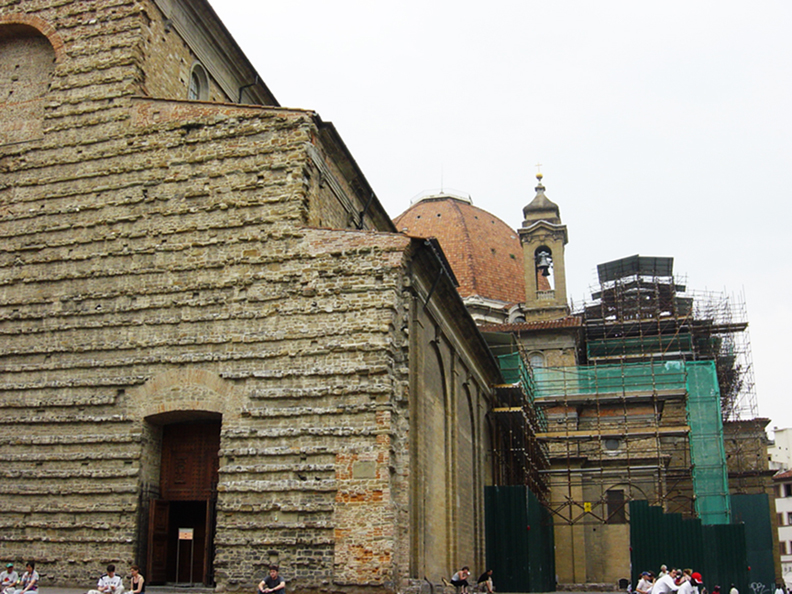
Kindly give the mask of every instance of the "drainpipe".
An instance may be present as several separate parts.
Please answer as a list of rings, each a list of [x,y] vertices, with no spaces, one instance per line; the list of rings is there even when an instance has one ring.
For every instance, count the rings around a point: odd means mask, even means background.
[[[241,86],[238,91],[238,103],[242,104],[242,95],[244,90],[251,87],[258,85],[260,81],[258,75],[256,75],[254,83],[249,84]]]

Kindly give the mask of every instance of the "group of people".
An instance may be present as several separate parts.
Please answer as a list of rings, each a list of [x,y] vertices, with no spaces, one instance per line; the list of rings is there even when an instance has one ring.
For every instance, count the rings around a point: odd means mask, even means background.
[[[469,594],[471,585],[468,580],[471,574],[468,566],[464,566],[452,576],[450,582],[443,578],[444,585],[455,587],[461,594]],[[481,574],[476,583],[476,587],[477,591],[486,594],[493,594],[494,590],[492,577],[493,569],[487,569]]]
[[[95,589],[89,590],[87,594],[125,594],[143,594],[145,590],[145,579],[140,573],[140,567],[133,564],[130,569],[130,590],[125,590],[123,580],[116,572],[115,564],[109,564],[106,568],[107,573],[100,577]],[[15,570],[12,562],[7,562],[5,571],[0,573],[0,594],[37,594],[38,589],[39,575],[35,570],[35,561],[29,561],[26,565],[26,570],[21,579]],[[274,592],[285,594],[285,581],[279,574],[279,569],[277,565],[270,565],[269,570],[269,575],[258,584],[258,594],[270,594]]]
[[[98,581],[96,589],[89,590],[87,594],[122,594],[125,590],[122,578],[116,574],[116,568],[114,564],[109,564],[106,569],[107,573],[101,576]],[[140,567],[133,564],[130,568],[130,587],[129,594],[143,594],[145,591],[145,579],[140,573]]]
[[[35,561],[27,561],[25,573],[20,577],[14,569],[14,565],[11,561],[6,564],[6,569],[0,575],[0,594],[35,594],[38,590],[40,576],[35,570]],[[111,564],[106,567],[107,573],[99,578],[96,589],[89,590],[88,594],[122,594],[125,590],[121,576],[117,576],[115,565]],[[130,587],[129,594],[143,594],[145,590],[145,581],[137,565],[133,565],[130,569]]]
[[[35,570],[35,561],[29,561],[26,565],[26,569],[21,578],[15,570],[13,562],[8,562],[4,571],[0,573],[0,594],[21,594],[38,591],[39,574]]]
[[[690,569],[668,569],[666,565],[662,565],[656,577],[651,571],[644,571],[634,591],[637,594],[707,594],[707,590],[703,585],[703,579],[701,574]],[[721,587],[717,585],[713,587],[712,594],[720,594]],[[739,594],[738,590],[732,585],[729,594]]]

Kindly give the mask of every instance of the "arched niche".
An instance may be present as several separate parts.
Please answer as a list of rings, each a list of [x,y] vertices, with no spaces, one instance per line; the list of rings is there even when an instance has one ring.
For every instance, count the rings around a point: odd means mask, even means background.
[[[50,88],[57,59],[56,50],[49,38],[37,27],[25,22],[9,22],[8,16],[0,24],[0,144],[23,142],[40,138],[43,132],[44,100]]]

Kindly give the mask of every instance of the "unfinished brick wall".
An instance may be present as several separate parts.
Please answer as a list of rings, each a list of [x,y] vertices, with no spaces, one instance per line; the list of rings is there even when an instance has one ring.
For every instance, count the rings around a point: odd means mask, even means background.
[[[6,241],[4,257],[5,403],[8,413],[29,429],[8,442],[26,486],[4,500],[7,513],[21,515],[30,534],[15,544],[58,566],[57,576],[79,582],[113,557],[131,562],[138,526],[138,476],[147,472],[141,465],[142,417],[172,410],[219,410],[223,416],[223,452],[254,448],[264,454],[285,446],[299,452],[264,462],[262,456],[238,455],[221,469],[216,567],[218,580],[234,587],[240,563],[262,567],[261,544],[281,550],[281,560],[308,583],[333,580],[335,524],[328,520],[335,508],[337,456],[370,458],[379,468],[375,477],[388,479],[388,448],[375,435],[388,432],[388,415],[377,417],[376,400],[392,396],[393,321],[398,306],[404,239],[365,238],[359,249],[348,237],[322,259],[323,240],[308,243],[299,227],[305,216],[303,172],[310,120],[304,113],[235,113],[183,104],[137,101],[132,108],[130,126],[122,141],[102,147],[103,157],[64,164],[68,151],[24,150],[26,165],[10,172],[27,191],[24,203],[11,201],[2,227]],[[141,412],[135,389],[185,365],[214,373],[235,386],[210,406],[209,389],[155,392]],[[50,503],[51,494],[80,488],[85,504]],[[44,542],[41,531],[68,527],[74,537],[61,537],[63,550]],[[370,581],[382,581],[390,568],[379,556]],[[341,451],[333,442],[351,437],[361,452]],[[396,262],[387,262],[380,243],[395,242]],[[261,536],[249,525],[239,528],[246,511],[261,524]],[[62,557],[67,549],[82,551],[72,563]],[[306,468],[311,480],[295,478]],[[23,470],[32,459],[41,465]],[[292,431],[295,421],[307,429]],[[256,505],[243,503],[253,495]]]

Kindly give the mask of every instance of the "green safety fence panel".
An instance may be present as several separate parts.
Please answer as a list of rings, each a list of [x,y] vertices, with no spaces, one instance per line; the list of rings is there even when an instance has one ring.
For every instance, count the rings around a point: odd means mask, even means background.
[[[720,394],[715,363],[711,361],[687,362],[687,413],[690,430],[689,436],[691,457],[693,486],[696,496],[695,503],[696,513],[704,524],[729,524],[731,519],[728,483],[728,472],[723,441],[723,430],[720,403]]]
[[[720,585],[722,591],[727,592],[732,583],[742,592],[748,592],[753,572],[749,570],[746,526],[742,524],[704,525],[700,519],[685,519],[679,514],[666,514],[659,506],[650,506],[647,501],[633,501],[629,503],[632,583],[636,585],[642,571],[658,572],[661,565],[680,568],[690,568],[701,573],[706,587],[711,592],[714,585]]]
[[[528,396],[532,398],[535,392],[535,383],[534,378],[526,366],[522,358],[517,352],[512,354],[502,355],[497,357],[500,369],[507,384],[522,384]]]
[[[592,395],[610,393],[646,392],[672,390],[684,390],[686,386],[685,362],[680,361],[568,367],[553,367],[534,369],[534,375],[537,397],[567,395]]]
[[[656,353],[660,355],[671,352],[687,352],[693,349],[693,341],[691,335],[657,336],[630,338],[602,339],[587,341],[587,352],[589,357],[615,357],[649,353]]]
[[[496,357],[498,361],[504,379],[508,384],[519,385],[522,387],[522,391],[528,402],[533,403],[536,390],[535,380],[533,374],[526,365],[521,357],[516,353]],[[534,408],[537,420],[541,428],[546,429],[546,420],[544,412],[541,408]]]
[[[550,514],[526,486],[495,486],[485,487],[486,561],[487,568],[493,568],[493,581],[498,592],[551,592],[555,590],[555,555],[553,524]]]
[[[757,494],[736,494],[731,496],[732,519],[734,523],[741,523],[745,527],[747,547],[747,559],[750,591],[754,593],[770,593],[775,591],[775,574],[773,538],[769,498],[764,492]]]

